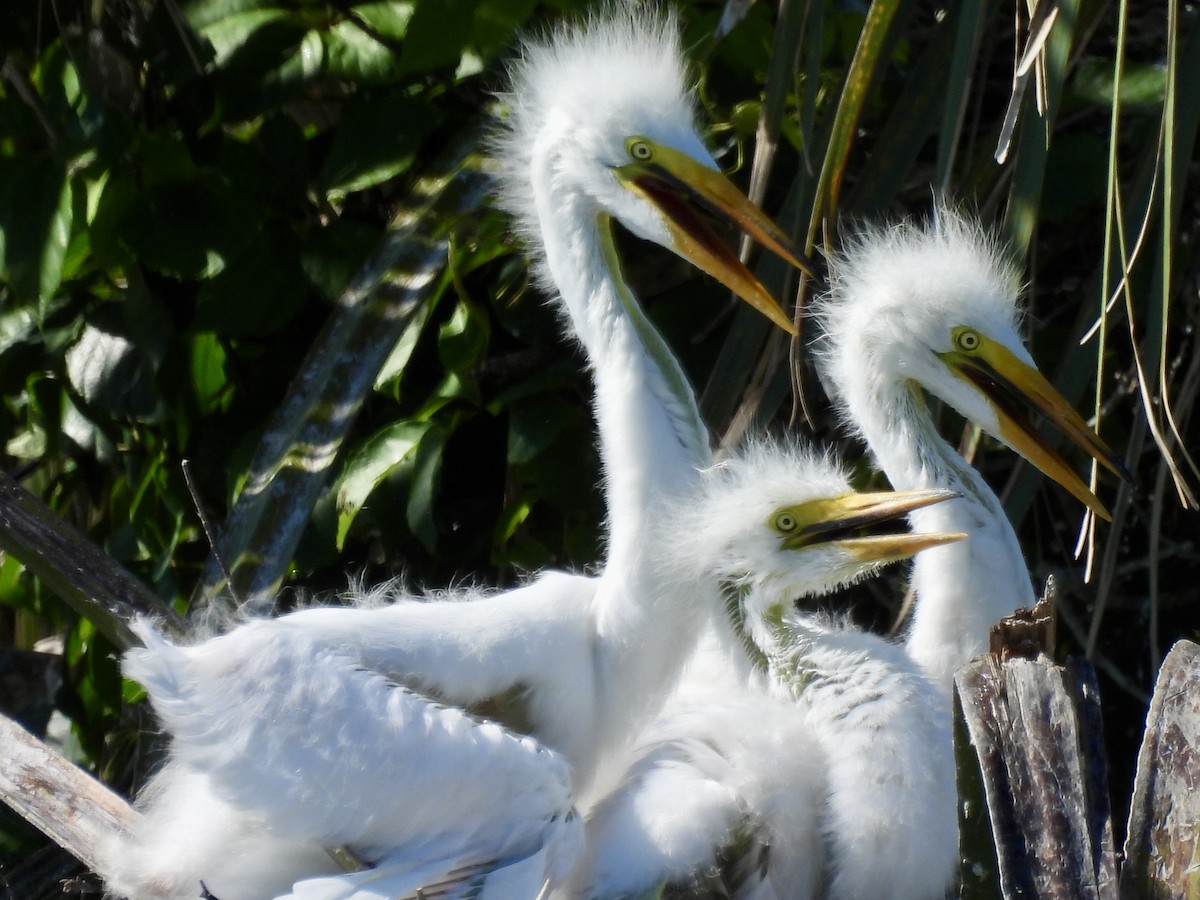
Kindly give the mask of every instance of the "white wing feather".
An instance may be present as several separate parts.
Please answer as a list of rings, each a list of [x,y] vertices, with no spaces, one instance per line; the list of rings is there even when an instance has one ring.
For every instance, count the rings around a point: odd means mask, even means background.
[[[828,897],[832,900],[870,900],[885,896],[894,900],[940,900],[952,884],[958,865],[956,790],[950,716],[942,692],[901,645],[820,616],[794,614],[787,619],[794,643],[778,650],[773,664],[779,684],[788,685],[811,726],[811,732],[823,750],[828,798],[822,821],[830,853]]]
[[[664,885],[699,887],[725,864],[738,873],[739,883],[721,886],[740,898],[808,898],[816,895],[824,855],[817,817],[823,798],[820,749],[814,745],[804,717],[792,703],[746,692],[730,691],[715,696],[710,692],[676,697],[672,710],[645,732],[623,782],[588,814],[586,855],[572,877],[570,896],[582,898],[637,898]],[[729,859],[726,855],[739,839],[744,859]]]
[[[303,878],[339,873],[324,848],[344,845],[366,863],[386,862],[386,875],[402,894],[463,867],[500,861],[540,860],[553,870],[541,873],[541,881],[557,878],[581,839],[572,807],[569,767],[561,757],[531,739],[438,704],[394,684],[297,631],[271,629],[268,623],[253,623],[194,648],[173,646],[143,622],[136,627],[147,648],[126,655],[126,673],[146,686],[155,709],[174,740],[161,785],[148,802],[143,833],[132,837],[133,852],[149,869],[140,880],[148,884],[166,878],[135,845],[154,842],[161,828],[187,833],[187,824],[216,809],[236,824],[244,817],[262,831],[255,866],[267,872],[252,886],[220,856],[238,857],[239,847],[216,841],[193,859],[174,855],[175,879],[190,898],[201,879],[220,900],[274,896]],[[194,812],[177,801],[182,784],[203,800]],[[287,848],[274,868],[264,856],[277,853],[276,845]],[[244,831],[247,827],[230,829],[231,842]],[[368,897],[372,894],[341,893],[330,896]],[[360,873],[364,882],[382,873]]]

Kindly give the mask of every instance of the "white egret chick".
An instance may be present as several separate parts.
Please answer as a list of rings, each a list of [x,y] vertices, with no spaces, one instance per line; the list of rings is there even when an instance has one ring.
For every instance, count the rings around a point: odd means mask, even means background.
[[[441,757],[429,756],[434,776],[426,780],[420,755],[408,756],[412,829],[443,835],[437,767],[468,762],[477,751],[464,724],[456,751],[453,724],[472,722],[463,710],[485,706],[505,722],[560,752],[571,766],[577,803],[598,778],[601,761],[616,758],[664,698],[701,629],[722,616],[716,583],[667,579],[645,552],[649,510],[690,486],[710,459],[707,435],[684,374],[638,306],[622,277],[612,238],[613,221],[682,255],[790,330],[788,318],[695,209],[728,219],[797,266],[804,261],[783,234],[718,172],[694,125],[694,105],[673,20],[659,12],[617,8],[581,27],[560,30],[544,41],[528,43],[514,68],[510,110],[496,144],[503,204],[516,216],[569,331],[583,346],[595,378],[608,517],[608,555],[598,577],[549,572],[517,590],[487,597],[468,591],[444,602],[399,602],[384,608],[325,608],[304,610],[271,622],[251,623],[218,640],[159,656],[158,674],[132,667],[131,673],[158,682],[160,712],[184,759],[189,755],[188,722],[214,717],[235,731],[237,718],[221,718],[214,704],[171,718],[168,697],[178,697],[185,708],[213,695],[203,680],[224,669],[231,641],[252,661],[256,645],[267,660],[275,643],[323,659],[366,668],[460,709],[444,710],[390,687],[391,704],[416,705],[446,728]],[[268,819],[275,811],[230,787],[271,772],[245,756],[222,769],[220,778],[197,764],[178,767],[211,809],[237,802]],[[459,859],[464,854],[452,829],[417,856],[400,840],[400,862]],[[377,791],[344,784],[327,797],[367,811]],[[316,848],[341,840],[318,821],[311,826]],[[344,842],[373,858],[384,850],[352,834]],[[314,769],[292,769],[297,779],[321,778],[320,756],[313,756]],[[396,725],[398,742],[417,751],[419,739]],[[478,799],[484,820],[503,793]],[[156,792],[173,798],[170,777],[164,775]],[[385,682],[363,680],[382,698]]]
[[[954,671],[986,649],[988,630],[997,620],[1036,601],[1018,541],[997,497],[978,473],[937,432],[922,395],[926,390],[1017,452],[1103,518],[1109,518],[1101,502],[1025,417],[1022,406],[1031,407],[1107,468],[1128,479],[1123,464],[1039,372],[1019,336],[1019,276],[998,245],[976,222],[942,207],[927,228],[911,224],[869,229],[847,239],[841,252],[829,258],[829,291],[815,309],[823,334],[819,362],[824,376],[845,421],[861,436],[896,489],[950,489],[962,493],[959,499],[914,512],[909,518],[915,531],[966,532],[969,540],[921,554],[914,563],[915,608],[906,641],[909,652],[948,696]]]
[[[136,900],[195,900],[206,890],[220,900],[373,900],[416,896],[417,889],[441,897],[535,898],[564,879],[582,848],[582,824],[574,810],[568,765],[560,756],[529,738],[420,697],[296,631],[276,631],[262,641],[270,622],[252,623],[196,648],[173,645],[143,621],[134,628],[146,646],[125,655],[125,674],[146,687],[156,713],[172,737],[169,758],[139,802],[143,815],[134,833],[113,840],[103,872],[109,891]],[[337,852],[370,868],[348,873],[338,865]]]
[[[400,602],[381,609],[310,609],[282,618],[279,627],[304,630],[369,667],[464,708],[486,703],[488,711],[562,752],[572,764],[579,795],[586,795],[609,748],[625,746],[661,701],[703,628],[721,616],[716,585],[664,581],[645,553],[648,511],[696,481],[698,468],[711,462],[707,433],[682,370],[631,294],[622,277],[612,238],[613,220],[695,263],[789,330],[793,326],[763,288],[710,229],[696,207],[730,220],[788,260],[804,264],[789,240],[718,171],[696,129],[694,105],[674,21],[658,11],[617,7],[579,27],[560,30],[544,41],[527,43],[514,67],[508,114],[493,152],[501,168],[500,197],[531,245],[536,266],[563,316],[566,330],[582,344],[593,372],[608,521],[607,557],[597,578],[546,572],[524,588],[463,602]]]
[[[912,864],[907,853],[926,854],[923,842],[935,839],[956,863],[954,784],[940,784],[942,756],[949,753],[948,720],[938,693],[898,646],[791,611],[794,599],[822,594],[867,575],[887,563],[964,537],[960,534],[894,532],[896,518],[955,497],[948,491],[853,493],[845,474],[827,459],[803,451],[757,446],[708,470],[694,492],[672,503],[661,521],[652,548],[664,569],[683,582],[703,577],[721,585],[729,610],[770,679],[776,696],[701,687],[687,681],[662,717],[643,733],[626,777],[588,816],[586,858],[573,878],[569,895],[584,898],[638,897],[669,884],[673,890],[743,898],[804,898],[817,896],[824,881],[838,898],[865,897],[868,884],[888,886],[875,896],[922,897],[890,879],[890,863]],[[946,861],[938,855],[940,885]]]

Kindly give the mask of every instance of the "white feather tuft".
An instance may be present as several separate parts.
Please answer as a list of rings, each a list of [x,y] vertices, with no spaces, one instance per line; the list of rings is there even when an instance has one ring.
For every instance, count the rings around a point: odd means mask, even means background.
[[[533,183],[535,149],[567,133],[578,144],[592,148],[599,166],[613,162],[600,156],[611,147],[611,138],[642,134],[648,137],[695,130],[695,113],[690,91],[693,82],[684,65],[675,15],[656,7],[614,3],[594,12],[582,23],[564,24],[543,37],[526,39],[510,69],[510,90],[500,96],[507,109],[500,126],[491,137],[491,154],[500,169],[499,204],[511,214],[531,248],[540,255],[544,227],[536,215]]]

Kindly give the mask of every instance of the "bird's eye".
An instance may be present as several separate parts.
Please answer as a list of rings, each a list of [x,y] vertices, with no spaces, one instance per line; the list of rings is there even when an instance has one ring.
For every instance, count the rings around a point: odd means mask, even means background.
[[[633,138],[628,141],[626,146],[628,152],[633,159],[637,161],[644,162],[651,160],[654,154],[651,144],[643,139]]]
[[[796,529],[798,524],[795,516],[784,511],[776,516],[774,521],[775,527],[779,532],[786,533],[792,532]]]
[[[953,338],[957,349],[963,352],[971,353],[979,349],[981,342],[981,337],[977,332],[971,329],[965,328],[958,331]]]

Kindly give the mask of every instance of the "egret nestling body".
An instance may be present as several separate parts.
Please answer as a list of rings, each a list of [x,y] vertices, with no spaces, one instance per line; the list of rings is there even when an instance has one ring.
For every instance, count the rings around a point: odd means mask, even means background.
[[[947,209],[940,209],[927,229],[910,224],[866,231],[848,240],[841,253],[830,257],[830,291],[817,308],[824,339],[820,352],[823,373],[844,418],[862,437],[896,489],[950,489],[962,494],[959,499],[911,514],[914,530],[963,532],[969,540],[919,555],[912,571],[916,602],[906,644],[909,652],[948,696],[954,671],[986,648],[988,630],[997,620],[1035,602],[1030,579],[1019,545],[998,498],[978,473],[937,433],[921,392],[936,395],[989,434],[1011,447],[1103,518],[1108,514],[1083,482],[1028,422],[1019,405],[1031,405],[1080,447],[1113,471],[1124,474],[1122,463],[1039,372],[1019,336],[1019,277],[996,243],[977,224]]]
[[[594,373],[608,512],[608,556],[598,577],[547,572],[522,588],[465,602],[399,602],[384,608],[314,608],[239,629],[226,637],[180,651],[160,642],[137,657],[132,672],[156,673],[147,685],[155,704],[192,703],[212,693],[205,682],[232,640],[261,645],[267,657],[274,641],[337,657],[460,708],[491,702],[504,720],[561,753],[571,767],[577,800],[596,781],[599,764],[625,748],[667,691],[701,628],[721,617],[716,584],[666,578],[645,552],[648,510],[690,485],[710,458],[707,437],[685,376],[624,285],[611,238],[614,218],[636,234],[672,249],[714,276],[787,328],[791,325],[761,286],[688,204],[697,201],[710,212],[726,215],[784,257],[801,263],[784,236],[720,174],[698,135],[675,25],[666,15],[626,10],[525,46],[515,69],[510,111],[497,144],[503,198],[531,242],[539,270],[553,291],[568,331],[581,342]],[[262,812],[276,808],[265,779],[242,778],[231,763],[219,784],[209,778],[186,780],[190,796],[203,789],[219,792],[214,809],[236,782],[239,808]],[[461,770],[464,787],[479,787],[486,778],[486,758],[466,736],[460,750],[447,738],[434,765]],[[440,800],[436,787],[422,788],[420,746],[414,739],[405,801],[420,810]],[[332,706],[313,723],[320,731],[357,727],[348,706]],[[177,806],[183,789],[165,777],[149,801],[148,812]],[[369,819],[377,790],[342,798]],[[443,859],[441,847],[431,842],[426,859]],[[220,842],[205,851],[208,861],[220,858]],[[374,847],[368,856],[383,860],[389,853]],[[236,709],[224,726],[237,731]],[[296,778],[328,776],[318,768]]]
[[[201,897],[201,883],[219,900],[342,900],[413,896],[420,887],[444,897],[531,898],[564,879],[582,848],[582,825],[573,808],[569,768],[562,758],[533,740],[414,694],[298,632],[271,631],[269,622],[255,622],[194,648],[171,645],[144,621],[134,627],[146,646],[125,656],[125,675],[146,686],[158,717],[173,737],[169,759],[141,800],[143,815],[132,834],[112,842],[103,868],[109,890],[134,900],[181,900]],[[334,848],[371,868],[348,875],[334,858]]]
[[[666,583],[645,555],[647,511],[695,482],[697,469],[710,461],[708,438],[683,372],[622,279],[612,239],[613,221],[678,253],[713,275],[787,329],[792,326],[763,288],[693,210],[693,202],[729,218],[783,257],[802,264],[788,240],[719,173],[696,130],[693,105],[674,21],[660,13],[621,8],[543,42],[528,43],[514,68],[510,107],[494,151],[501,170],[500,197],[529,241],[541,279],[553,293],[568,332],[582,344],[593,373],[608,520],[607,557],[598,578],[547,572],[525,588],[464,603],[401,603],[375,610],[313,609],[282,618],[280,627],[300,629],[341,648],[367,667],[388,674],[450,703],[470,706],[503,694],[510,711],[503,719],[522,727],[570,759],[580,794],[587,795],[605,751],[628,741],[669,688],[702,627],[720,617],[716,585]]]
[[[947,501],[953,494],[943,491],[853,494],[845,475],[827,460],[808,453],[758,446],[705,472],[697,489],[670,505],[651,545],[664,570],[685,581],[702,577],[722,586],[736,624],[769,674],[776,695],[695,688],[688,680],[665,714],[644,732],[624,781],[588,816],[586,857],[572,880],[571,895],[586,898],[638,896],[667,883],[677,890],[743,898],[808,898],[827,880],[838,898],[867,897],[866,886],[887,885],[877,896],[914,897],[902,882],[893,882],[888,865],[920,850],[932,827],[954,834],[954,784],[939,784],[942,750],[949,754],[948,723],[938,693],[897,646],[789,612],[796,597],[818,595],[864,576],[886,563],[963,537],[956,534],[894,534],[878,531],[912,510]],[[898,812],[892,802],[898,796],[908,804]]]

